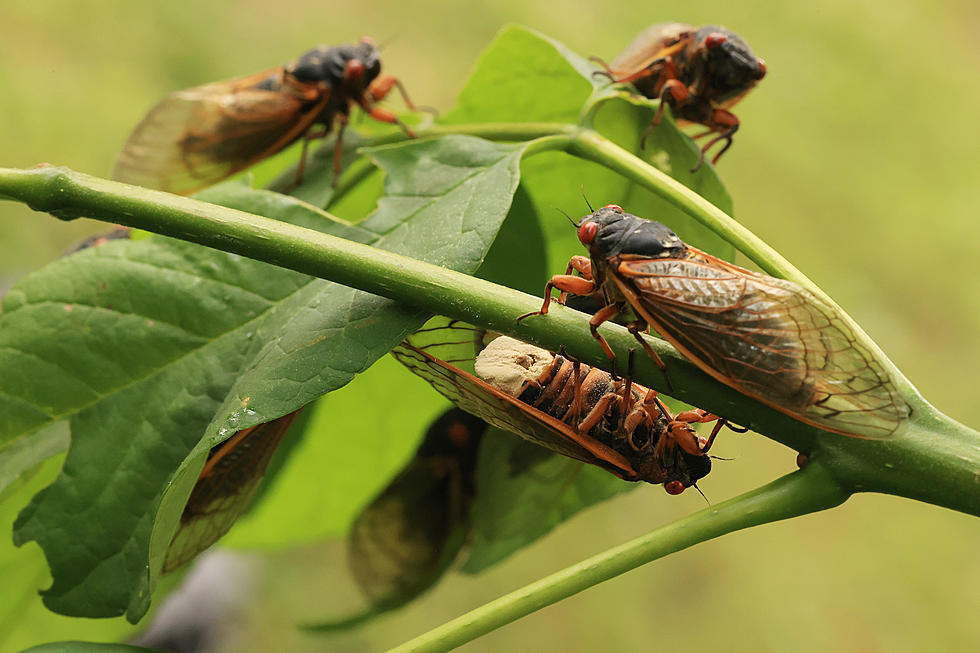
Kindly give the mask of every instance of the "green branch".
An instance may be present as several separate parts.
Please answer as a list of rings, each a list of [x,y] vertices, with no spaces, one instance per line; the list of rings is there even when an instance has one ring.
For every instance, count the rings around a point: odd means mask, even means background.
[[[930,409],[916,411],[900,437],[877,441],[829,435],[744,397],[710,378],[658,340],[650,343],[670,366],[676,396],[740,422],[813,456],[806,468],[754,491],[705,510],[605,552],[497,600],[425,634],[395,650],[441,651],[450,649],[580,591],[663,556],[726,533],[839,505],[854,491],[889,492],[980,515],[980,492],[976,492],[976,470],[980,468],[980,435]],[[547,316],[516,323],[515,316],[538,308],[541,299],[429,264],[289,224],[187,198],[138,188],[51,167],[24,171],[0,169],[0,194],[62,218],[93,217],[188,240],[321,277],[538,343],[555,351],[560,345],[585,362],[602,365],[606,359],[585,327],[582,315],[559,306]],[[624,357],[635,344],[624,328],[613,325],[602,329],[617,354]],[[661,372],[645,357],[638,357],[636,375],[639,381],[663,390]],[[560,146],[563,137],[551,135],[538,148]]]
[[[557,306],[549,315],[516,322],[515,316],[538,309],[540,298],[392,253],[267,218],[195,200],[109,181],[59,168],[48,167],[29,170],[0,169],[0,196],[15,199],[64,219],[85,216],[144,229],[261,260],[420,307],[425,310],[469,322],[556,350],[563,346],[581,361],[602,367],[609,364],[577,312]],[[710,378],[661,340],[649,339],[651,345],[670,367],[674,396],[740,423],[798,450],[826,458],[827,469],[833,469],[843,487],[850,490],[889,492],[980,515],[980,492],[976,492],[980,455],[980,434],[947,418],[920,399],[900,435],[884,440],[866,440],[829,434],[767,407]],[[648,357],[636,357],[635,374],[637,381],[659,390],[666,390],[661,372]],[[637,345],[624,328],[605,324],[602,331],[618,356],[625,357]],[[560,139],[552,135],[540,147],[560,145]]]
[[[813,463],[803,469],[755,490],[708,508],[589,558],[482,606],[393,649],[388,653],[433,653],[451,650],[491,631],[598,584],[653,561],[694,545],[735,531],[831,508],[843,503],[847,497],[827,470]]]
[[[719,208],[668,175],[591,129],[558,123],[482,123],[431,127],[422,133],[421,137],[435,137],[450,134],[466,134],[500,141],[524,141],[536,139],[526,154],[559,150],[604,166],[624,176],[678,208],[729,242],[767,273],[799,284],[836,309],[856,336],[873,351],[911,403],[922,409],[929,407],[911,383],[855,321],[827,294],[774,249]],[[403,141],[408,137],[400,133],[392,133],[371,141],[371,146]],[[361,179],[368,169],[359,168],[354,181]]]

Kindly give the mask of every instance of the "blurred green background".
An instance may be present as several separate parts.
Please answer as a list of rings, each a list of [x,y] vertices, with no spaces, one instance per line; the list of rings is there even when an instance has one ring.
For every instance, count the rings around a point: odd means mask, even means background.
[[[740,33],[767,62],[768,76],[737,109],[743,127],[719,167],[741,221],[795,263],[855,317],[932,403],[966,425],[980,425],[975,376],[980,357],[980,228],[976,225],[980,187],[980,50],[976,38],[980,15],[976,2],[827,1],[820,4],[704,1],[683,7],[662,2],[411,2],[210,1],[156,3],[5,0],[0,11],[0,166],[21,167],[45,161],[104,176],[132,127],[154,102],[172,90],[278,66],[315,44],[350,42],[367,33],[383,44],[385,70],[399,75],[417,102],[447,111],[479,53],[503,24],[519,21],[554,37],[581,54],[611,58],[646,24],[668,20],[722,24]],[[514,650],[571,651],[723,648],[727,650],[862,651],[977,650],[980,646],[980,522],[973,518],[891,497],[858,495],[839,510],[740,533],[696,547],[569,599],[464,647],[468,651]],[[669,498],[660,488],[646,487],[579,515],[547,538],[477,578],[452,574],[421,602],[358,633],[323,640],[299,634],[292,624],[343,610],[347,590],[341,546],[336,543],[262,557],[262,571],[225,651],[376,650],[391,646],[521,585],[704,505],[695,493]],[[106,228],[94,223],[60,223],[9,202],[0,205],[0,290],[63,252],[73,241]],[[717,502],[793,469],[793,453],[757,436],[728,436],[716,447],[718,455],[734,456],[702,484],[709,499]],[[48,618],[27,589],[17,626],[0,632],[2,649],[55,638],[94,637],[111,624]],[[569,206],[577,206],[580,179],[571,179]]]

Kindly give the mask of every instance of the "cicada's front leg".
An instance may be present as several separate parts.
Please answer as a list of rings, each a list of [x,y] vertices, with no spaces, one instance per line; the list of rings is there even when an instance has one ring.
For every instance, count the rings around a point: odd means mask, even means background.
[[[725,109],[715,109],[712,113],[710,118],[705,124],[710,128],[705,132],[699,134],[694,138],[700,138],[713,133],[718,135],[711,139],[701,148],[700,158],[697,165],[691,171],[696,172],[703,163],[710,148],[720,141],[724,140],[725,144],[712,159],[712,165],[716,164],[720,158],[731,146],[733,136],[738,130],[740,126],[740,121],[735,115]]]
[[[591,262],[588,257],[576,255],[569,262],[565,274],[555,275],[548,281],[545,287],[543,304],[541,310],[518,316],[517,321],[533,316],[547,314],[552,298],[552,289],[557,288],[562,291],[558,298],[559,303],[563,303],[567,294],[586,296],[594,294],[598,289],[593,279],[591,271]],[[583,276],[576,276],[570,273],[577,271]]]
[[[674,418],[669,427],[671,436],[680,447],[689,453],[704,454],[709,450],[721,428],[727,424],[726,420],[701,409],[694,409],[679,413]],[[709,423],[716,422],[707,440],[701,439],[691,425],[698,423]]]
[[[577,255],[571,258],[564,274],[553,276],[545,286],[544,301],[540,310],[519,316],[517,322],[532,316],[547,314],[550,304],[553,300],[552,289],[557,288],[562,291],[558,298],[558,303],[563,303],[567,294],[582,296],[590,296],[601,290],[592,277],[592,267],[589,257]],[[599,343],[607,357],[614,362],[616,357],[606,340],[596,331],[600,325],[618,315],[622,309],[622,305],[617,303],[611,303],[604,306],[592,316],[589,322],[591,334]],[[582,276],[572,275],[573,270],[579,272]]]

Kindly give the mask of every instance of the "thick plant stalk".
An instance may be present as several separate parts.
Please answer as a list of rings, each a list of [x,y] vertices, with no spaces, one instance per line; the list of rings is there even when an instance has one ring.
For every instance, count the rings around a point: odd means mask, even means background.
[[[19,200],[64,219],[86,216],[148,230],[265,261],[411,304],[429,311],[490,328],[556,350],[562,346],[583,362],[600,366],[608,363],[577,312],[557,309],[547,316],[517,323],[514,317],[540,307],[540,299],[419,261],[252,214],[165,193],[138,188],[50,166],[32,170],[0,170],[0,195]],[[883,440],[866,440],[828,434],[766,407],[713,380],[678,355],[668,344],[650,339],[651,345],[670,366],[675,396],[730,418],[793,448],[827,458],[827,465],[846,489],[894,493],[980,516],[980,493],[976,489],[976,476],[980,466],[980,434],[942,415],[917,396],[904,396],[915,408],[900,437]],[[664,391],[663,376],[648,357],[638,357],[635,371],[638,382]],[[635,343],[623,327],[608,326],[602,331],[618,356],[626,356]],[[550,148],[556,137],[547,139]]]

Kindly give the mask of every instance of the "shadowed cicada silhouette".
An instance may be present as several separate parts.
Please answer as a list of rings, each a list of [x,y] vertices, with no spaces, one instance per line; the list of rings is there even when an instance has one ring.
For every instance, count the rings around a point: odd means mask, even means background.
[[[486,342],[484,332],[452,323],[448,325],[422,329],[392,351],[393,355],[459,407],[493,425],[560,454],[601,467],[626,480],[663,484],[668,493],[679,494],[709,473],[711,464],[706,452],[724,421],[699,409],[687,411],[674,416],[652,390],[552,352],[504,336]],[[700,438],[692,427],[693,423],[718,421],[708,441]]]
[[[616,357],[596,328],[605,321],[624,315],[630,330],[666,374],[663,363],[638,332],[651,327],[692,362],[714,378],[798,420],[838,434],[882,439],[896,432],[912,411],[901,397],[889,375],[870,348],[861,342],[839,310],[795,283],[746,270],[687,245],[666,226],[625,212],[617,205],[607,205],[577,222],[579,240],[589,249],[590,257],[573,256],[564,275],[555,275],[546,285],[543,309],[520,318],[547,313],[553,287],[575,295],[599,295],[602,306],[590,321],[591,330],[610,358]]]
[[[442,415],[430,426],[416,453],[393,481],[362,510],[353,523],[348,540],[348,559],[355,579],[372,606],[370,610],[355,617],[319,627],[321,629],[346,627],[381,612],[397,608],[422,593],[437,581],[455,559],[466,542],[470,531],[470,509],[475,493],[475,472],[479,445],[487,425],[478,418],[454,407]]]
[[[643,140],[662,119],[665,104],[669,104],[678,123],[697,123],[708,127],[707,131],[694,137],[696,139],[717,134],[702,147],[696,170],[701,166],[709,149],[722,140],[725,144],[712,160],[713,165],[731,145],[733,136],[740,126],[740,120],[728,110],[739,101],[765,76],[766,68],[763,60],[756,57],[746,42],[733,32],[721,27],[709,25],[700,28],[685,23],[660,23],[649,27],[639,34],[629,46],[607,65],[603,63],[606,73],[616,83],[632,83],[643,96],[661,101],[652,123],[644,134]]]
[[[162,571],[168,573],[187,563],[222,537],[249,506],[267,470],[275,452],[300,412],[298,410],[277,419],[239,431],[226,440],[213,447],[183,510],[179,526],[170,543]]]
[[[334,154],[334,178],[340,173],[343,134],[353,104],[357,104],[375,120],[397,124],[411,137],[415,134],[390,111],[375,105],[397,86],[410,110],[416,110],[398,79],[390,75],[380,76],[381,66],[378,49],[368,37],[357,44],[314,48],[289,64],[247,76],[206,84],[170,94],[153,107],[131,134],[117,161],[113,178],[124,182],[181,194],[193,193],[248,167],[303,138],[303,151],[297,172],[297,184],[302,178],[308,140],[325,136],[337,125],[338,132]],[[311,131],[318,123],[323,129]]]

